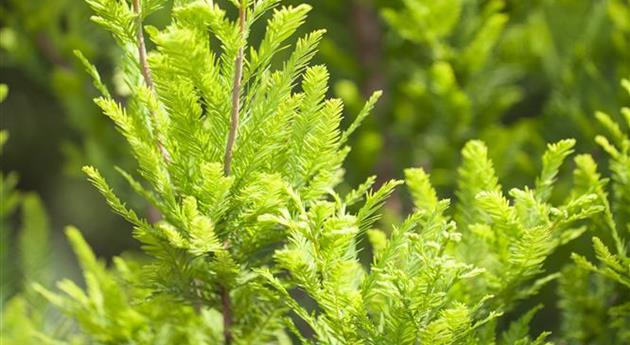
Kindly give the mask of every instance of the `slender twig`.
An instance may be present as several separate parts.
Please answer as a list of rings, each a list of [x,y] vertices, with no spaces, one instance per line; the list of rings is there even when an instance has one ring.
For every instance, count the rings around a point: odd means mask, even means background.
[[[231,324],[232,326],[232,314],[231,309],[232,309],[230,296],[229,291],[226,287],[222,286],[221,285],[219,293],[220,292],[222,303],[223,321],[224,345],[231,345],[232,341]]]
[[[136,36],[139,59],[139,63],[145,84],[154,93],[155,89],[150,68],[149,67],[147,59],[147,54],[142,25],[142,18],[140,0],[132,0],[132,4],[133,10],[136,15],[136,23],[137,29]],[[155,131],[156,144],[165,162],[170,162],[170,155],[160,140],[156,129],[157,125],[156,116],[151,112],[151,117]]]
[[[146,86],[153,92],[155,92],[155,90],[150,68],[149,67],[147,59],[147,54],[142,25],[142,17],[140,4],[140,0],[132,0],[132,4],[133,10],[136,15],[136,43],[138,51],[140,69]],[[157,132],[155,115],[151,112],[150,113],[151,121],[154,128],[154,134],[156,142],[156,145],[165,163],[170,162],[170,155],[160,140]],[[160,213],[150,204],[147,213],[148,211],[149,218],[152,224],[158,221],[161,217]]]
[[[226,176],[230,175],[231,171],[231,163],[233,155],[233,149],[236,138],[239,120],[241,102],[240,98],[243,69],[244,42],[241,42],[241,46],[238,51],[235,61],[235,69],[232,93],[232,103],[231,120],[227,143],[224,160],[224,171]],[[239,13],[239,24],[241,37],[243,38],[246,15],[246,10],[242,4]]]
[[[244,48],[245,44],[244,39],[245,32],[246,10],[244,3],[241,3],[239,10],[239,28],[242,41],[235,60],[235,68],[232,93],[232,101],[231,120],[224,160],[224,172],[227,177],[231,174],[231,163],[233,155],[234,144],[236,139],[240,113],[241,101],[240,99],[243,70]],[[224,284],[219,286],[219,294],[221,295],[224,332],[224,345],[230,345],[232,342],[232,335],[231,331],[232,323],[232,304],[229,289]]]
[[[136,20],[136,24],[137,30],[136,34],[137,44],[139,59],[140,66],[144,80],[148,88],[154,89],[153,79],[148,65],[146,48],[143,31],[142,24],[142,18],[140,6],[140,0],[132,0],[133,10],[137,17]]]

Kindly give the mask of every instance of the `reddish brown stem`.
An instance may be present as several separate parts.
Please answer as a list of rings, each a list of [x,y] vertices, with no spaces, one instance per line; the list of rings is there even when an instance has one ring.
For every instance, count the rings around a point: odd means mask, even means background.
[[[221,285],[220,289],[220,293],[222,302],[223,322],[224,344],[227,345],[231,345],[232,341],[232,335],[231,331],[232,321],[232,310],[230,294],[228,289]]]
[[[136,35],[140,66],[143,77],[146,84],[150,89],[154,88],[151,72],[148,65],[146,48],[143,31],[142,24],[142,18],[140,6],[140,0],[133,0],[132,3],[134,13],[137,15],[136,21],[137,31]]]
[[[241,42],[241,46],[238,51],[235,61],[235,67],[232,94],[232,102],[231,119],[224,159],[224,172],[227,177],[231,174],[231,166],[234,146],[236,139],[239,122],[241,102],[240,97],[242,85],[242,81],[244,57],[244,50],[245,42]],[[221,296],[222,304],[223,321],[224,331],[224,345],[232,345],[232,334],[231,330],[232,324],[232,306],[229,289],[224,285],[219,286],[219,292]],[[244,40],[245,32],[246,10],[245,6],[242,2],[239,11],[239,26],[241,38]]]
[[[145,83],[148,88],[154,92],[155,90],[151,72],[147,59],[147,54],[142,25],[142,15],[141,11],[140,0],[132,0],[132,4],[133,10],[137,17],[136,22],[137,29],[136,34],[137,45],[140,69]],[[160,140],[156,130],[155,134],[156,140],[156,144],[165,162],[170,162],[170,155]],[[151,113],[151,116],[154,127],[156,127],[156,122],[155,115]]]
[[[241,103],[240,98],[241,86],[243,70],[244,48],[244,41],[242,44],[237,53],[235,61],[235,69],[232,93],[232,103],[231,120],[224,160],[224,171],[226,176],[230,175],[231,171],[231,165],[233,154],[233,150],[236,139],[239,120]],[[246,13],[242,5],[239,11],[239,24],[241,36],[243,36],[244,32]]]

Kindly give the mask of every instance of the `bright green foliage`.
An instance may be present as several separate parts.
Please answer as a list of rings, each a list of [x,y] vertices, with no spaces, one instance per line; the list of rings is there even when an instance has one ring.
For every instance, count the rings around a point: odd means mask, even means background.
[[[509,310],[515,301],[532,295],[544,284],[553,279],[554,275],[539,277],[544,260],[556,247],[569,241],[580,235],[586,229],[582,227],[572,227],[574,222],[591,217],[602,210],[596,194],[586,191],[575,190],[569,198],[559,205],[549,204],[549,197],[555,176],[564,159],[572,150],[574,140],[565,140],[548,146],[548,150],[543,157],[543,167],[534,189],[512,189],[509,193],[511,200],[507,199],[502,193],[492,169],[492,164],[485,155],[486,149],[482,143],[474,141],[467,144],[463,151],[464,162],[459,170],[460,182],[457,193],[460,203],[456,217],[459,227],[468,230],[463,233],[463,245],[458,249],[465,261],[485,269],[483,278],[476,283],[468,286],[472,295],[479,299],[485,294],[495,294],[498,305]],[[539,278],[533,282],[524,284],[533,278]]]
[[[459,169],[458,190],[456,195],[459,203],[458,216],[458,222],[465,226],[473,223],[480,217],[479,210],[475,210],[473,206],[478,193],[482,191],[489,192],[497,192],[502,189],[495,174],[493,164],[489,159],[487,155],[487,149],[484,143],[479,141],[471,141],[466,145],[462,151],[463,162]]]
[[[73,315],[87,337],[88,344],[92,341],[108,344],[128,343],[132,338],[135,343],[147,344],[202,343],[217,343],[220,338],[219,330],[220,316],[215,313],[206,311],[198,318],[191,309],[186,310],[171,300],[158,297],[151,303],[136,304],[131,301],[151,298],[151,289],[142,287],[142,282],[134,280],[141,277],[140,267],[136,264],[130,263],[119,257],[114,259],[115,270],[111,272],[107,271],[103,262],[97,260],[77,229],[69,227],[66,232],[82,268],[86,286],[86,291],[67,278],[57,284],[66,296],[51,293],[40,286],[35,286],[47,299],[66,313]],[[133,284],[134,289],[128,289],[126,284]]]
[[[406,180],[415,205],[415,212],[391,232],[389,238],[379,230],[369,230],[368,235],[374,251],[374,259],[367,271],[359,262],[357,236],[361,231],[361,210],[355,215],[348,213],[340,198],[315,204],[310,209],[299,200],[297,214],[285,209],[279,214],[263,218],[286,227],[290,235],[289,245],[274,254],[278,265],[291,273],[292,283],[304,290],[318,305],[318,313],[310,313],[295,302],[288,303],[294,312],[308,324],[323,343],[382,344],[434,344],[489,343],[495,340],[495,320],[502,312],[511,310],[517,300],[532,296],[538,289],[557,275],[542,275],[544,260],[559,246],[580,235],[585,228],[572,228],[572,224],[603,211],[596,194],[578,190],[562,204],[555,206],[547,203],[557,171],[574,144],[574,140],[565,140],[549,146],[543,160],[543,170],[534,189],[510,190],[511,202],[503,196],[482,142],[472,140],[463,150],[464,160],[460,169],[458,223],[452,221],[446,213],[450,201],[438,199],[426,173],[421,169],[406,169]],[[527,325],[534,312],[513,323],[501,338],[505,344],[543,343],[547,333],[534,340],[529,338]],[[267,273],[270,281],[287,299],[291,298],[287,287]],[[392,184],[387,184],[380,190],[387,190]],[[367,195],[367,205],[373,196]]]
[[[377,229],[369,230],[368,235],[374,251],[374,260],[367,273],[357,258],[358,250],[357,234],[361,232],[363,207],[356,215],[350,214],[336,196],[336,202],[320,202],[307,209],[299,200],[301,212],[293,214],[287,211],[266,218],[286,227],[289,232],[289,244],[274,255],[279,266],[291,272],[291,281],[305,291],[318,305],[319,313],[311,314],[292,299],[285,286],[268,272],[269,282],[284,295],[293,311],[312,328],[319,342],[326,344],[348,343],[357,344],[412,344],[419,341],[424,344],[441,344],[470,343],[477,339],[474,330],[497,316],[496,312],[480,313],[483,298],[475,305],[468,305],[448,296],[454,284],[462,280],[468,280],[480,273],[475,267],[459,261],[444,252],[450,243],[458,243],[460,236],[444,212],[448,206],[448,201],[438,201],[425,173],[420,169],[410,169],[405,173],[418,209],[388,236]],[[398,182],[391,182],[381,187],[386,193],[366,194],[366,205],[379,202]]]
[[[4,101],[8,94],[8,86],[5,84],[0,84],[0,103]]]
[[[117,169],[130,188],[160,213],[159,220],[148,220],[145,211],[128,206],[95,166],[82,169],[113,210],[131,224],[145,256],[124,255],[114,258],[111,269],[98,259],[76,228],[69,227],[66,233],[82,269],[84,286],[67,279],[58,282],[56,292],[40,284],[34,288],[72,321],[73,332],[47,332],[19,299],[6,308],[14,341],[83,344],[503,344],[545,344],[550,333],[532,334],[529,325],[540,306],[512,318],[520,302],[534,296],[544,284],[562,275],[548,272],[543,264],[556,249],[582,234],[593,218],[611,227],[617,252],[613,255],[601,241],[594,241],[601,268],[577,256],[578,264],[624,283],[627,255],[612,212],[624,214],[625,208],[609,206],[605,186],[590,155],[575,157],[574,186],[568,194],[555,189],[561,167],[577,143],[571,139],[548,145],[540,164],[542,168],[531,187],[513,188],[505,195],[484,141],[468,141],[462,151],[454,202],[439,199],[428,172],[421,168],[405,169],[405,180],[414,206],[411,214],[388,232],[380,230],[381,207],[403,181],[391,180],[374,189],[375,176],[344,195],[334,189],[342,181],[348,138],[366,118],[381,93],[375,93],[344,131],[341,127],[343,101],[328,98],[329,74],[325,66],[310,64],[324,31],[314,31],[290,43],[311,9],[308,5],[280,6],[279,0],[232,0],[228,10],[210,0],[174,1],[170,8],[165,1],[86,0],[94,12],[93,20],[112,33],[123,54],[120,64],[129,96],[123,103],[112,95],[93,64],[77,53],[102,95],[94,101],[126,140],[139,169],[134,173]],[[434,114],[454,112],[446,125],[457,124],[456,141],[467,139],[473,103],[457,84],[455,67],[463,68],[472,85],[483,85],[492,47],[496,44],[507,20],[500,1],[484,2],[481,21],[463,31],[473,33],[461,48],[443,42],[459,25],[458,17],[471,12],[469,2],[408,1],[402,11],[385,11],[388,21],[410,40],[430,45],[435,62],[430,64],[432,89],[446,101]],[[590,308],[603,315],[591,301],[605,294],[602,289],[572,293],[565,274],[560,282],[567,340],[599,337],[599,329],[574,332]],[[604,146],[610,152],[621,152],[611,166],[616,200],[625,200],[628,141],[607,117],[599,118],[621,140]],[[489,124],[518,97],[516,89],[504,88],[503,76],[489,76],[498,85],[486,93]],[[163,7],[172,21],[164,28],[143,25],[143,20]],[[624,337],[627,304],[622,304],[609,315]],[[34,236],[43,237],[41,214],[35,210],[25,229]],[[265,27],[261,40],[254,40],[254,27]],[[37,251],[36,244],[22,241],[27,251]],[[424,27],[401,26],[411,21],[420,21]],[[154,49],[147,51],[144,32]],[[24,267],[36,267],[36,263],[26,260]],[[25,208],[37,210],[33,200]]]
[[[256,47],[246,42],[250,28],[267,9],[277,6],[276,0],[238,4],[239,20],[231,21],[224,10],[208,1],[181,2],[172,9],[173,22],[163,29],[147,26],[147,32],[156,46],[145,63],[137,36],[137,14],[131,5],[118,1],[88,1],[96,14],[95,21],[108,29],[125,50],[126,80],[132,95],[124,108],[106,93],[96,101],[106,115],[112,119],[128,142],[139,166],[138,172],[144,181],[140,182],[131,174],[121,171],[132,187],[161,213],[162,219],[153,225],[122,202],[95,168],[85,167],[84,171],[115,211],[134,225],[134,235],[151,257],[150,261],[123,277],[142,284],[142,289],[129,294],[95,261],[74,230],[69,235],[84,269],[87,288],[86,293],[69,281],[59,283],[66,297],[41,290],[51,301],[76,318],[88,338],[107,343],[137,342],[151,344],[164,334],[183,343],[212,343],[212,338],[198,338],[217,334],[228,343],[286,343],[284,308],[278,306],[280,296],[268,287],[256,269],[271,263],[271,254],[286,235],[282,229],[273,223],[259,220],[262,215],[276,213],[290,205],[289,212],[298,212],[297,200],[309,206],[321,203],[340,179],[342,162],[348,151],[343,144],[356,125],[344,132],[339,127],[343,103],[335,99],[326,99],[328,74],[324,66],[307,66],[324,31],[316,31],[298,39],[286,61],[278,63],[274,56],[300,25],[310,8],[305,5],[274,9],[262,42]],[[375,212],[390,189],[381,189],[368,199],[358,217],[366,228],[375,221]],[[167,330],[179,319],[191,321],[190,327]],[[225,146],[231,127],[237,132],[233,147]],[[375,102],[374,97],[356,122],[361,121]],[[241,118],[238,124],[231,119],[236,115]],[[204,332],[204,327],[214,327],[212,332]],[[207,45],[216,39],[217,47]]]

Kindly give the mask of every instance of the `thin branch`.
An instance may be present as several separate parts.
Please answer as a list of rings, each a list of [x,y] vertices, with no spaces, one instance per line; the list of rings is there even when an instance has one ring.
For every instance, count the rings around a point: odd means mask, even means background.
[[[146,48],[143,31],[142,24],[142,18],[140,6],[140,0],[132,0],[133,11],[137,15],[136,22],[137,31],[136,35],[140,66],[144,80],[148,88],[153,90],[154,86],[152,77],[151,72],[148,65]]]
[[[132,4],[133,10],[136,15],[136,25],[137,29],[136,36],[140,67],[146,86],[155,93],[155,89],[151,73],[147,59],[147,54],[143,31],[140,0],[132,0]],[[170,155],[159,139],[159,135],[156,130],[154,134],[156,138],[156,144],[165,162],[170,162]],[[151,113],[152,122],[155,130],[156,122],[155,115]]]
[[[240,99],[243,70],[244,48],[245,44],[244,39],[245,32],[246,10],[245,4],[242,1],[239,10],[239,28],[242,41],[235,60],[235,69],[232,93],[232,106],[230,127],[228,137],[224,160],[224,172],[227,177],[231,174],[231,164],[233,156],[233,150],[238,128],[241,103]],[[224,285],[219,286],[219,292],[221,296],[222,304],[224,335],[224,345],[231,345],[232,341],[232,335],[231,331],[232,323],[232,306],[229,289]]]
[[[232,101],[231,122],[228,137],[224,160],[224,171],[226,176],[230,175],[234,144],[236,139],[239,120],[241,102],[240,98],[243,69],[244,41],[238,51],[235,61],[235,70],[232,93]],[[239,13],[239,24],[241,37],[243,37],[245,28],[246,10],[242,4]]]
[[[229,290],[222,285],[220,288],[221,301],[222,300],[223,321],[224,345],[231,345],[232,341],[232,337],[231,328],[232,322],[231,301],[230,297]]]

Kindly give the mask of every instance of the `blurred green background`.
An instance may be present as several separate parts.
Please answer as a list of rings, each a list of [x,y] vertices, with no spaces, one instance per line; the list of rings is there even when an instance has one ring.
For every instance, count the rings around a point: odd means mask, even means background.
[[[604,160],[592,141],[598,130],[593,117],[596,109],[612,114],[629,101],[618,86],[620,78],[630,76],[630,0],[541,0],[519,1],[497,0],[289,0],[282,4],[310,3],[314,8],[302,31],[325,27],[328,33],[315,62],[328,65],[332,78],[331,96],[342,98],[346,104],[346,122],[353,120],[369,93],[380,88],[385,94],[370,118],[351,140],[352,151],[346,163],[346,182],[339,188],[348,189],[376,173],[380,181],[401,177],[405,167],[421,166],[429,171],[442,197],[452,197],[460,149],[468,139],[479,138],[485,141],[506,189],[531,183],[540,165],[539,159],[547,142],[572,137],[578,140],[577,152],[588,152]],[[73,50],[78,49],[96,65],[104,79],[123,103],[127,94],[116,65],[120,56],[108,34],[90,22],[88,7],[80,0],[4,0],[0,6],[0,83],[9,85],[9,95],[1,106],[1,127],[11,133],[0,162],[1,171],[19,174],[18,190],[39,194],[53,229],[51,257],[55,277],[72,275],[74,265],[60,231],[70,223],[81,229],[97,254],[107,258],[138,246],[130,235],[130,226],[114,215],[79,171],[84,164],[96,165],[132,205],[149,210],[130,194],[113,167],[131,165],[124,142],[90,99],[98,95]],[[392,220],[410,207],[403,195],[395,195],[387,206]],[[557,270],[573,249],[590,246],[585,238],[557,254],[548,265]],[[165,26],[165,10],[148,18],[148,25]],[[22,221],[17,212],[2,227],[17,228]]]

